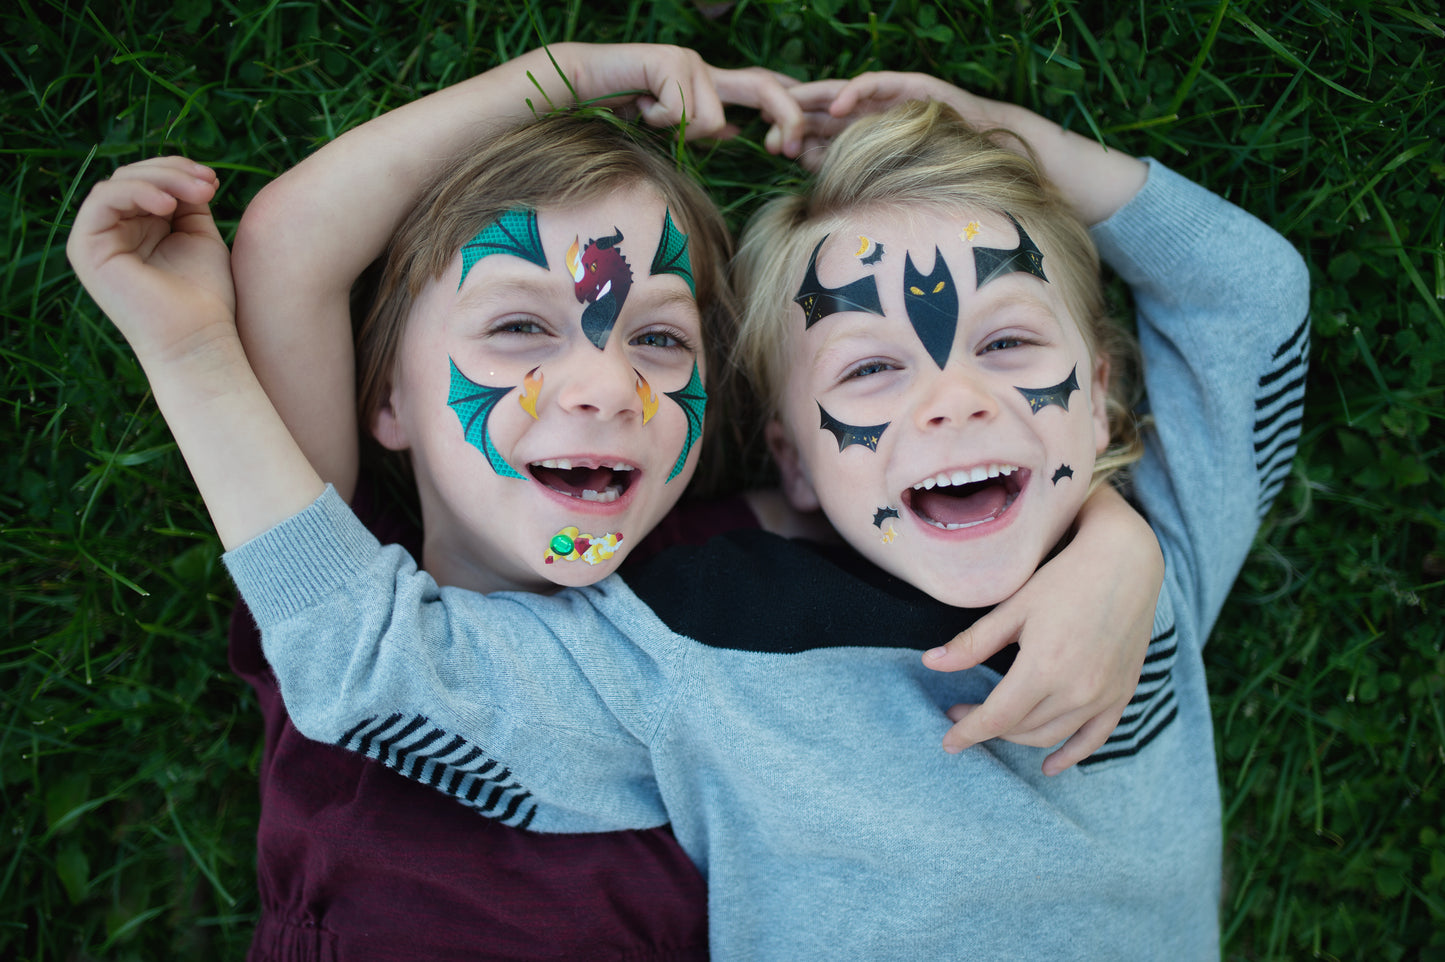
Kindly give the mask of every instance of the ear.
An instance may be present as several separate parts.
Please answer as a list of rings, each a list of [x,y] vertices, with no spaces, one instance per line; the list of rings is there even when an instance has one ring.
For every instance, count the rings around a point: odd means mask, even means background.
[[[810,513],[820,509],[820,504],[815,491],[803,467],[797,448],[788,431],[777,419],[769,421],[765,429],[765,438],[771,453],[779,469],[782,492],[792,508],[801,513]]]
[[[1096,444],[1096,454],[1101,453],[1108,447],[1110,440],[1110,430],[1108,408],[1108,391],[1110,380],[1110,358],[1105,354],[1101,354],[1095,362],[1091,387],[1091,402]]]
[[[372,417],[369,428],[374,438],[384,447],[393,451],[404,451],[410,447],[409,438],[400,416],[398,392],[394,383],[389,385],[384,400]]]

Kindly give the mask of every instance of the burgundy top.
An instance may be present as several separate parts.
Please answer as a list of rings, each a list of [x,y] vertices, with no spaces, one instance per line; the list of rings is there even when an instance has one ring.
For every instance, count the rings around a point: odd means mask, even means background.
[[[706,884],[667,828],[598,834],[552,835],[514,830],[478,816],[445,796],[358,755],[305,738],[291,724],[249,612],[239,603],[230,626],[231,667],[255,689],[265,722],[265,749],[259,773],[261,811],[257,843],[257,869],[261,913],[247,962],[352,962],[358,960],[626,959],[631,960],[706,959]],[[741,498],[713,504],[681,506],[632,552],[637,560],[669,544],[699,542],[717,532],[758,525]],[[358,491],[357,513],[384,542],[400,542],[417,553],[420,533]]]

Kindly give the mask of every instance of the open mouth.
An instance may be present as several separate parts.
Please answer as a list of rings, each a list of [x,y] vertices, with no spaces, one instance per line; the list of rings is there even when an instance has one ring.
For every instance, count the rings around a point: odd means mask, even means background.
[[[903,493],[902,502],[913,514],[930,525],[945,530],[962,530],[992,521],[1003,515],[1016,499],[1028,477],[1028,471],[1013,465],[991,464],[970,469],[947,472],[925,479]]]
[[[625,493],[632,482],[634,467],[621,463],[610,464],[582,463],[567,459],[548,459],[529,464],[528,468],[535,480],[557,493],[582,500],[599,503],[614,502]]]

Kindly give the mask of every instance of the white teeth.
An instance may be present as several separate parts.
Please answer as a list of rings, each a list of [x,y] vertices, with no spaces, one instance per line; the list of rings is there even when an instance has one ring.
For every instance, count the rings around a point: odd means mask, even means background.
[[[916,490],[927,490],[936,487],[954,486],[980,482],[996,477],[1010,475],[1019,470],[1017,466],[996,463],[985,466],[980,465],[971,469],[961,469],[951,473],[941,472],[936,476],[928,478],[912,486]]]
[[[559,459],[546,459],[532,463],[538,466],[551,469],[568,470],[574,468],[571,459],[563,458]],[[619,462],[610,464],[601,464],[597,466],[616,471],[629,471],[634,470],[634,466]]]
[[[619,489],[611,487],[601,493],[590,489],[585,489],[582,493],[582,499],[590,502],[609,503],[615,501],[619,496]]]

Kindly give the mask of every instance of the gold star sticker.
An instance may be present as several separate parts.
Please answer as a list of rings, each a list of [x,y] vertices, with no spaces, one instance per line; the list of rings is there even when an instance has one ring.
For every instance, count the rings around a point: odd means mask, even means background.
[[[893,542],[898,535],[898,531],[890,525],[883,533],[881,537],[883,543],[888,544]]]
[[[972,221],[967,224],[965,228],[959,235],[961,239],[967,242],[972,241],[980,230],[980,224],[976,221]]]

